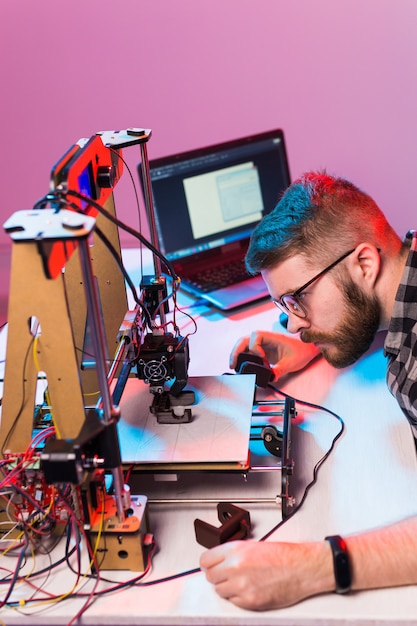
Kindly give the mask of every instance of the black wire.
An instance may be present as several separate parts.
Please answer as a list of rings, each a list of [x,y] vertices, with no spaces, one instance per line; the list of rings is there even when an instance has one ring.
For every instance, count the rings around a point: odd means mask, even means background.
[[[138,219],[139,229],[141,232],[142,226],[140,207],[139,198],[135,181],[134,177],[130,168],[128,164],[121,154],[119,150],[111,147],[109,147],[110,151],[116,155],[118,159],[120,159],[124,165],[129,175],[135,195],[136,205],[138,213]]]
[[[109,212],[97,202],[89,197],[74,190],[68,190],[64,192],[55,192],[52,194],[48,194],[47,198],[53,196],[66,198],[67,195],[71,195],[87,203],[93,207],[99,212],[112,222],[136,238],[159,258],[163,262],[174,281],[180,280],[173,266],[167,258],[148,240],[140,233],[123,222]],[[79,208],[76,209],[80,212]]]
[[[310,490],[317,481],[318,473],[320,468],[328,458],[333,450],[338,440],[343,434],[345,427],[343,419],[337,414],[328,408],[309,402],[294,398],[293,396],[288,394],[270,383],[268,387],[284,397],[293,399],[296,404],[299,404],[325,412],[334,417],[340,422],[340,428],[338,432],[334,437],[329,448],[326,452],[315,465],[313,469],[313,478],[307,485],[305,489],[298,505],[283,519],[278,523],[269,531],[265,535],[258,540],[263,542],[281,527],[298,512],[304,503]]]
[[[113,257],[130,288],[132,292],[133,297],[136,303],[140,307],[146,318],[147,323],[150,329],[152,327],[152,320],[148,310],[147,309],[145,304],[139,297],[135,286],[124,266],[116,250],[109,240],[99,227],[95,226],[95,231],[99,237],[103,242]]]
[[[50,192],[45,196],[37,201],[33,206],[33,210],[42,210],[46,208],[49,203],[52,209],[54,209],[56,213],[60,210],[59,206],[63,208],[69,207],[76,212],[80,214],[80,207],[75,203],[70,201],[62,195],[61,191],[58,194],[54,192]]]
[[[37,577],[48,571],[50,571],[56,568],[60,565],[68,561],[68,560],[78,548],[77,545],[70,547],[69,542],[71,538],[69,534],[70,531],[67,528],[66,534],[67,538],[66,543],[65,555],[59,559],[58,559],[49,565],[42,568],[42,569],[34,571],[28,575],[25,575],[25,579],[27,578],[29,579]],[[61,542],[62,537],[58,536],[54,545],[49,549],[49,553],[52,553],[53,549]]]
[[[127,162],[122,156],[120,150],[110,147],[109,148],[110,151],[117,156],[117,158],[121,160],[125,167],[129,175],[134,192],[136,204],[137,213],[138,217],[138,222],[139,232],[143,231],[142,230],[142,217],[140,208],[139,197],[134,177],[130,168]],[[143,255],[142,248],[140,248],[140,267],[141,275],[143,275]]]
[[[112,585],[112,587],[108,587],[94,592],[96,597],[119,591],[127,587],[138,586],[138,582],[149,573],[149,571],[155,545],[154,545],[147,550],[144,560],[148,562],[145,569],[138,575],[128,580],[122,581],[116,581],[108,578],[100,577],[101,581]],[[76,592],[70,596],[73,597],[84,597],[87,595],[91,595],[87,592]],[[84,574],[85,577],[91,579],[95,579],[95,574]],[[74,569],[69,563],[69,568],[75,573]]]
[[[28,358],[34,342],[35,338],[36,337],[32,336],[24,359],[23,368],[22,394],[22,401],[16,416],[4,440],[1,450],[3,457],[8,442],[14,431],[17,425],[22,412],[25,406],[26,397],[25,388],[25,373],[27,365]]]
[[[68,195],[72,195],[80,199],[93,207],[113,223],[137,238],[160,259],[165,266],[172,279],[172,294],[168,297],[172,297],[175,302],[175,295],[179,288],[180,284],[180,280],[173,266],[167,258],[149,241],[139,232],[127,225],[105,209],[100,204],[89,197],[74,190],[68,190],[66,191],[56,191],[48,193],[45,197],[37,201],[33,208],[44,208],[48,203],[52,204],[57,203],[62,207],[67,206],[81,214],[86,214],[75,204],[70,202],[67,198]],[[147,316],[147,310],[137,296],[136,289],[127,274],[113,246],[98,227],[96,225],[95,229],[98,235],[103,241],[118,263],[120,268],[132,291],[133,296],[135,300]],[[136,188],[133,181],[135,191]]]
[[[18,574],[22,566],[22,562],[24,558],[27,547],[27,542],[20,551],[17,564],[15,569],[13,573],[9,588],[4,599],[0,601],[0,608],[8,604],[7,602],[13,591],[16,583],[19,579],[19,575]]]

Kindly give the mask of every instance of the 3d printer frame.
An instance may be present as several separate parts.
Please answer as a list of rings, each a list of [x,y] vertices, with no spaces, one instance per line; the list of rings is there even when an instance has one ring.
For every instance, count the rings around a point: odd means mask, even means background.
[[[107,558],[105,566],[117,569],[143,569],[143,554],[137,555],[137,543],[147,531],[146,499],[132,501],[124,482],[117,428],[119,413],[118,405],[127,379],[135,366],[137,376],[147,383],[153,398],[151,409],[160,423],[185,423],[191,420],[191,405],[195,399],[186,390],[189,359],[188,338],[163,331],[168,298],[156,242],[146,145],[151,135],[151,130],[132,128],[125,131],[101,132],[72,146],[52,169],[50,191],[33,210],[16,212],[3,226],[13,240],[5,372],[0,441],[2,456],[15,455],[25,451],[32,438],[39,370],[45,373],[56,435],[49,439],[38,457],[46,484],[69,483],[80,488],[80,513],[86,526],[95,534],[98,492],[109,500],[103,534],[125,536],[133,559],[117,558],[119,548]],[[140,297],[134,310],[128,311],[125,283],[120,268],[108,252],[120,260],[121,254],[113,191],[123,172],[122,147],[140,145],[144,175],[143,188],[152,241],[149,245],[154,255],[155,275],[143,277]],[[281,456],[282,484],[281,496],[283,515],[288,515],[294,505],[289,486],[293,468],[290,429],[294,407],[286,402],[283,434],[267,433],[264,438],[266,449],[269,442]],[[113,496],[103,495],[105,472],[112,474]],[[116,342],[117,347],[112,366],[107,367]],[[16,381],[23,381],[21,394],[16,393]],[[173,274],[173,290],[179,287],[179,278]],[[151,322],[157,315],[160,321],[159,328]],[[179,416],[176,405],[187,407]],[[33,349],[35,358],[28,357]]]

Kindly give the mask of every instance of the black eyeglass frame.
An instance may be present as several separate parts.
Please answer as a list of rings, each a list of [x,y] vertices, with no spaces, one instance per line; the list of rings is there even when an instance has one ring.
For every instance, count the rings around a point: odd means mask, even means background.
[[[271,300],[279,309],[285,313],[290,313],[302,318],[306,318],[308,314],[299,297],[303,291],[342,261],[356,250],[355,247],[344,254],[329,265],[295,291],[284,294],[277,300],[273,299]],[[289,297],[293,298],[300,310],[298,311],[289,308],[286,304],[284,299]]]

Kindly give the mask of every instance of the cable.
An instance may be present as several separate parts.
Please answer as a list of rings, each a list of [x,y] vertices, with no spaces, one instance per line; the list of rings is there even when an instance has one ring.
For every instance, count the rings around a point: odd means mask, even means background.
[[[104,233],[96,225],[95,231],[99,237],[104,243],[116,262],[125,279],[131,290],[134,299],[136,303],[140,307],[146,318],[147,323],[150,329],[152,326],[152,320],[150,315],[143,301],[139,298],[134,284],[124,266],[121,261],[120,257],[114,247]]]
[[[128,164],[122,156],[119,150],[109,147],[110,151],[117,156],[118,159],[122,161],[129,175],[134,192],[138,217],[139,232],[143,231],[142,230],[142,218],[140,208],[139,198],[134,178],[130,168]],[[142,249],[140,250],[141,260],[141,271],[143,267]]]
[[[79,214],[84,214],[77,205],[69,201],[67,197],[71,195],[81,200],[94,208],[113,223],[137,238],[155,255],[162,261],[172,279],[172,293],[167,297],[173,299],[174,305],[173,315],[175,321],[175,313],[178,308],[176,301],[176,294],[180,285],[180,279],[171,263],[157,248],[140,233],[130,227],[106,210],[97,202],[77,191],[67,190],[50,192],[36,203],[34,208],[44,208],[48,203],[52,205],[57,202],[61,207],[68,206]],[[103,241],[116,261],[131,289],[135,300],[145,313],[149,327],[152,328],[144,303],[138,297],[135,288],[121,262],[118,254],[112,245],[102,231],[96,227],[97,234]],[[185,314],[191,318],[190,314]]]
[[[0,601],[0,608],[4,607],[7,603],[13,591],[15,583],[18,579],[18,573],[20,570],[27,546],[25,544],[21,549],[18,557],[18,561],[12,576],[8,590],[4,599]]]
[[[326,452],[315,465],[313,469],[313,479],[307,484],[299,503],[289,514],[262,537],[258,541],[264,541],[272,535],[275,531],[281,527],[298,512],[304,503],[311,488],[317,482],[318,472],[320,468],[328,458],[333,450],[338,440],[342,435],[345,427],[343,419],[337,414],[328,408],[309,402],[297,399],[278,388],[270,382],[267,386],[275,392],[287,398],[292,398],[296,404],[299,404],[325,412],[337,419],[339,421],[340,427],[338,432],[334,437],[329,448]]]
[[[21,404],[17,413],[14,419],[4,440],[1,450],[2,455],[4,456],[5,451],[7,448],[7,444],[15,429],[17,425],[20,416],[25,406],[26,399],[25,388],[25,379],[22,382],[22,399]],[[35,338],[33,335],[28,346],[27,351],[25,355],[23,366],[23,373],[25,373],[27,365],[28,358],[30,353],[33,348],[33,343]]]
[[[148,240],[140,233],[120,220],[105,209],[97,202],[88,196],[74,190],[68,190],[64,191],[55,191],[49,193],[37,203],[34,207],[42,205],[44,206],[52,201],[56,200],[63,204],[66,200],[67,196],[73,196],[81,200],[94,208],[103,215],[110,221],[136,238],[159,258],[168,270],[174,281],[178,281],[179,279],[174,268],[168,259]],[[84,214],[77,206],[74,210]]]

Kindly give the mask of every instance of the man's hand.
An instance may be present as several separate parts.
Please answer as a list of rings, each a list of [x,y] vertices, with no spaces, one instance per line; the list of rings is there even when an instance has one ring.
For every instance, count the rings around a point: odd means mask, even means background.
[[[328,542],[288,543],[243,541],[234,541],[217,546],[203,553],[200,559],[200,565],[208,581],[214,585],[217,593],[241,608],[253,610],[263,610],[287,607],[313,595],[334,590],[335,585],[332,556]]]
[[[242,352],[251,352],[256,355],[266,359],[271,365],[274,373],[274,380],[278,380],[282,376],[302,369],[316,357],[321,352],[313,344],[303,343],[297,338],[274,332],[264,331],[255,331],[249,336],[241,338],[235,345],[230,356],[230,365],[231,369],[235,368],[238,354]]]

